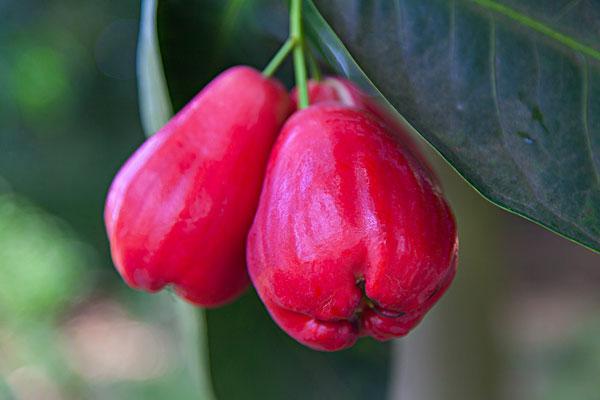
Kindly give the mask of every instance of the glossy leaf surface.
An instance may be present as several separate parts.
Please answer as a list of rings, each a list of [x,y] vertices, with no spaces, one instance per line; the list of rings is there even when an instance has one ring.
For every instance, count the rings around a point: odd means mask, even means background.
[[[495,204],[521,215],[592,249],[600,250],[600,35],[600,3],[587,1],[546,2],[517,0],[498,2],[487,0],[456,1],[442,0],[360,1],[316,0],[316,8],[310,0],[306,2],[310,34],[329,62],[338,70],[389,101],[408,123],[430,142],[463,177]]]

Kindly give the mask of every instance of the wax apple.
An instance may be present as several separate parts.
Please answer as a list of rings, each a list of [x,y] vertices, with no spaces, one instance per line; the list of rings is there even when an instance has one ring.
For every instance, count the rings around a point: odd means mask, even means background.
[[[447,289],[456,272],[458,242],[454,218],[431,172],[391,131],[389,126],[369,111],[332,102],[325,102],[297,112],[288,120],[272,152],[258,209],[248,240],[247,257],[250,275],[258,293],[274,320],[293,338],[314,349],[332,351],[350,347],[360,336],[367,335],[382,340],[403,336],[411,330]]]
[[[125,281],[132,287],[154,292],[170,284],[180,296],[197,305],[212,307],[231,301],[243,291],[249,283],[245,261],[245,241],[257,206],[265,168],[271,148],[281,127],[291,110],[289,95],[281,84],[248,67],[235,67],[220,74],[159,131],[142,145],[119,171],[109,191],[104,214],[114,263]]]

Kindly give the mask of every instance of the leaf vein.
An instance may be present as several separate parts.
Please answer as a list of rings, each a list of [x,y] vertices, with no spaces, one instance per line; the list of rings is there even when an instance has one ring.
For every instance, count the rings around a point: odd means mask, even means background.
[[[486,9],[503,15],[519,23],[551,38],[576,51],[580,52],[600,61],[600,51],[597,50],[580,42],[569,36],[557,31],[541,22],[527,16],[509,7],[491,0],[469,0]]]
[[[589,68],[586,58],[583,62],[583,67],[582,106],[583,133],[586,141],[586,146],[588,150],[589,161],[595,176],[596,186],[600,185],[600,172],[595,162],[592,147],[591,137],[589,129],[589,103],[590,99],[589,88]]]
[[[490,75],[492,95],[498,121],[501,138],[500,142],[505,150],[511,161],[524,179],[524,182],[532,195],[540,205],[566,224],[576,228],[587,236],[593,238],[588,229],[580,225],[574,221],[567,220],[563,217],[545,201],[541,199],[534,188],[530,178],[517,162],[511,152],[508,148],[506,142],[506,132],[503,126],[497,91],[497,80],[495,63],[496,55],[496,30],[493,16],[490,20],[490,50],[489,54],[490,70]]]
[[[582,1],[580,0],[572,0],[564,6],[562,8],[559,12],[554,19],[554,21],[558,21],[563,18],[566,14],[578,5]]]

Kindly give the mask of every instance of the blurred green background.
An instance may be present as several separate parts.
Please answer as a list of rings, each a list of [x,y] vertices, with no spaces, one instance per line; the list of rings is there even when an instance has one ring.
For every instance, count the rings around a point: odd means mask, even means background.
[[[140,3],[120,0],[80,1],[0,0],[0,399],[198,399],[185,365],[187,356],[171,294],[150,295],[127,289],[112,266],[101,216],[107,188],[120,165],[144,139],[139,119],[135,72],[135,55]],[[208,313],[210,357],[215,389],[220,399],[383,399],[598,399],[600,368],[600,264],[598,256],[525,221],[494,208],[476,194],[431,152],[427,151],[441,175],[461,228],[461,257],[458,278],[446,297],[408,338],[385,344],[363,339],[354,349],[335,354],[317,353],[301,347],[276,328],[251,290],[235,304]],[[207,1],[189,2],[170,0],[161,3],[159,29],[169,87],[176,108],[180,107],[223,67],[237,63],[264,66],[285,35],[285,7],[265,13],[244,11],[244,2]],[[289,65],[280,74],[289,83]]]

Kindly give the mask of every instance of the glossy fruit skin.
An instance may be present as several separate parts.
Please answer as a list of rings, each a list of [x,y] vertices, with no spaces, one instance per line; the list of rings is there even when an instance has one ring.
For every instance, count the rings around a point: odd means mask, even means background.
[[[109,190],[104,215],[113,261],[125,281],[132,287],[152,292],[157,291],[170,284],[178,294],[190,302],[205,307],[214,307],[232,301],[249,285],[245,261],[245,241],[257,206],[268,155],[283,123],[291,111],[291,101],[283,86],[248,67],[239,66],[221,73],[160,130],[140,147],[119,171]]]
[[[257,213],[248,239],[247,258],[250,275],[258,294],[279,326],[296,340],[316,350],[333,351],[352,346],[359,336],[369,335],[381,341],[405,335],[415,326],[446,290],[456,272],[458,241],[454,217],[434,179],[415,157],[389,132],[387,127],[369,112],[333,103],[322,103],[297,112],[287,121],[271,155]]]
[[[361,109],[369,112],[386,125],[391,134],[404,145],[429,173],[432,179],[437,179],[435,175],[420,151],[418,146],[393,112],[378,102],[374,97],[367,94],[350,81],[341,77],[329,76],[320,81],[316,81],[312,80],[308,82],[308,91],[310,104],[331,103],[340,104]],[[294,109],[297,109],[297,88],[292,91],[292,98]]]
[[[308,91],[310,104],[316,104],[330,102],[341,104],[351,107],[359,108],[370,112],[391,128],[392,130],[400,125],[395,116],[388,110],[371,96],[364,92],[349,80],[339,77],[329,76],[320,81],[309,80],[308,85]],[[292,90],[292,99],[295,110],[297,108],[297,87]]]

